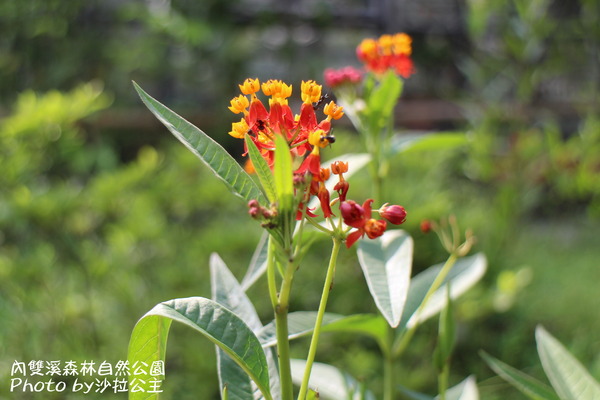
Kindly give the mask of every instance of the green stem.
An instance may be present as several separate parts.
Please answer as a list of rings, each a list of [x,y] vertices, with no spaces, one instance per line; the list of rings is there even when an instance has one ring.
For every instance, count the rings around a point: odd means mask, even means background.
[[[438,290],[441,285],[458,258],[456,254],[452,253],[448,258],[432,284],[414,315],[418,317],[421,313],[434,293]],[[417,325],[417,323],[407,330],[405,334],[401,336],[401,339],[395,343],[392,350],[392,354],[397,357],[404,352],[415,332]]]
[[[294,273],[296,266],[292,259],[287,264],[285,271],[277,304],[275,307],[276,334],[279,363],[280,380],[282,395],[282,400],[293,400],[293,387],[291,375],[289,338],[288,324],[289,301]]]
[[[275,249],[274,240],[270,235],[269,237],[268,247],[267,262],[267,277],[269,293],[270,298],[273,309],[277,308],[278,301],[276,284],[275,265],[275,258],[274,253]]]
[[[394,330],[388,327],[388,345],[386,349],[382,349],[384,358],[384,400],[393,400],[394,396],[394,358],[393,354],[391,350],[392,346],[391,345],[393,340]]]
[[[333,246],[331,255],[320,302],[318,310],[317,317],[311,340],[304,373],[303,378],[298,397],[298,400],[305,400],[308,390],[308,385],[312,367],[315,357],[322,324],[330,291],[332,286],[339,250],[341,246],[341,240],[335,236],[333,239]]]
[[[446,400],[446,393],[448,386],[449,376],[450,370],[450,366],[448,362],[446,362],[442,370],[439,374],[438,379],[438,388],[439,396],[440,400]]]

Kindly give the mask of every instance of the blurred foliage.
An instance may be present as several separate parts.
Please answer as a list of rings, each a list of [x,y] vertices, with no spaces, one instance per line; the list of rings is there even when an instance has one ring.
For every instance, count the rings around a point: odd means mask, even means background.
[[[14,99],[15,93],[32,87],[38,90],[67,89],[83,81],[101,79],[115,96],[118,105],[131,104],[137,99],[130,89],[130,80],[149,81],[166,96],[175,97],[180,102],[202,99],[206,104],[210,104],[210,98],[223,90],[230,90],[230,82],[238,81],[239,68],[246,55],[245,38],[235,34],[237,29],[230,11],[235,2],[209,1],[162,0],[102,1],[27,0],[0,3],[0,64],[0,91],[6,106]],[[203,88],[201,97],[183,89],[189,85]]]
[[[243,271],[260,231],[245,215],[245,204],[223,202],[229,193],[179,144],[145,147],[154,131],[105,132],[94,127],[102,115],[92,113],[140,103],[129,82],[134,79],[167,104],[192,104],[226,129],[232,118],[225,105],[247,73],[285,78],[293,65],[312,72],[351,51],[356,41],[338,35],[329,60],[313,60],[290,42],[301,39],[302,25],[287,27],[270,14],[258,15],[250,30],[233,10],[241,2],[171,0],[99,1],[26,0],[0,2],[0,100],[5,118],[0,123],[0,318],[0,381],[6,381],[12,361],[43,359],[116,361],[125,357],[129,335],[136,319],[156,303],[170,298],[210,294],[206,264],[210,253],[217,250],[234,271]],[[485,398],[494,398],[498,386],[476,354],[481,348],[520,368],[534,364],[533,327],[541,322],[562,338],[575,338],[568,344],[598,377],[600,361],[591,333],[599,327],[589,311],[598,309],[597,226],[578,215],[584,209],[591,217],[600,215],[600,125],[597,114],[600,89],[600,4],[597,0],[561,1],[467,1],[467,22],[471,46],[459,58],[449,44],[444,54],[415,45],[416,61],[434,60],[420,68],[415,81],[407,81],[408,93],[420,82],[447,90],[448,81],[419,73],[437,69],[449,59],[459,59],[472,144],[461,153],[412,153],[392,161],[389,199],[407,206],[407,228],[416,239],[415,271],[439,261],[443,253],[434,237],[418,233],[419,220],[456,213],[462,226],[473,228],[498,275],[490,274],[488,285],[457,306],[459,336],[455,375],[479,371]],[[176,399],[217,398],[215,373],[212,347],[185,330],[173,328],[165,388]],[[355,337],[323,336],[323,358],[375,383],[380,377],[374,343]],[[329,309],[342,313],[374,311],[353,254],[344,252]],[[431,384],[430,360],[421,359],[430,335],[424,335],[410,351],[410,361],[401,368],[409,386],[426,390]],[[296,284],[309,286],[324,273],[325,264],[317,257],[326,244],[316,243]],[[332,152],[359,151],[357,138],[340,130]],[[315,309],[319,291],[306,290],[306,296],[294,300],[294,310]],[[367,173],[353,176],[353,193],[369,186]],[[135,142],[132,160],[124,163],[122,138]],[[423,44],[446,44],[441,37],[418,37]],[[273,53],[287,55],[288,63],[273,62]],[[254,297],[266,288],[260,282],[250,290]],[[198,347],[182,347],[180,343],[198,343]],[[301,347],[293,349],[301,358],[305,353]],[[265,322],[270,314],[258,307]],[[102,93],[100,81],[112,95]]]
[[[206,265],[211,251],[220,251],[225,259],[245,260],[255,244],[244,235],[229,235],[228,241],[223,241],[224,227],[234,224],[247,233],[257,228],[243,218],[245,204],[221,202],[227,190],[211,179],[202,184],[206,175],[195,158],[179,147],[160,152],[150,147],[143,148],[132,162],[122,166],[111,146],[103,137],[86,137],[77,121],[108,105],[110,100],[95,84],[85,84],[68,93],[50,92],[41,96],[29,91],[20,97],[12,115],[2,120],[0,128],[0,188],[0,310],[1,378],[5,381],[13,360],[88,360],[116,362],[125,358],[129,335],[135,322],[151,305],[169,298],[210,292]],[[168,381],[177,398],[186,398],[186,385],[193,384],[199,368],[208,376],[215,373],[211,362],[212,346],[206,346],[198,353],[173,349],[171,368],[189,370]],[[205,398],[218,387],[206,386]]]
[[[598,115],[600,79],[599,61],[600,29],[593,16],[600,12],[600,2],[592,0],[573,2],[542,0],[531,1],[513,0],[508,2],[490,1],[469,1],[468,28],[472,44],[471,54],[461,64],[468,83],[466,94],[476,101],[466,109],[470,118],[472,143],[465,168],[466,175],[475,182],[486,184],[488,189],[496,193],[496,210],[501,211],[506,222],[533,213],[547,214],[590,203],[590,214],[597,214],[597,198],[600,193],[595,176],[598,170]]]

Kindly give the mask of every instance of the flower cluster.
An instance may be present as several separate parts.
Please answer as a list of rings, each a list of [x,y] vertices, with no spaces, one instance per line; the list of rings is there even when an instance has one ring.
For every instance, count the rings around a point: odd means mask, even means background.
[[[316,112],[325,102],[327,96],[321,96],[322,87],[313,81],[302,82],[301,89],[302,104],[299,114],[294,115],[286,100],[292,95],[292,86],[277,80],[270,80],[261,84],[258,79],[247,79],[240,87],[242,94],[232,99],[229,108],[232,112],[243,115],[240,121],[232,124],[231,136],[238,138],[249,138],[256,147],[269,166],[273,167],[275,156],[275,140],[278,135],[285,137],[293,157],[302,157],[308,154],[294,173],[294,180],[296,220],[306,219],[318,226],[312,219],[318,216],[315,212],[316,207],[309,206],[312,198],[317,197],[324,218],[331,220],[335,215],[332,207],[337,204],[346,227],[340,226],[329,232],[346,239],[347,248],[353,245],[358,239],[366,234],[370,238],[380,237],[385,231],[388,223],[401,224],[405,220],[406,212],[402,206],[395,205],[391,206],[384,205],[380,210],[375,210],[383,219],[378,220],[371,217],[373,200],[368,200],[361,206],[351,200],[347,200],[349,185],[343,175],[348,172],[348,162],[335,161],[330,168],[321,168],[320,149],[334,142],[335,138],[331,134],[331,121],[343,117],[343,109],[332,100],[323,106],[324,119],[318,121]],[[267,207],[252,199],[248,204],[250,216],[260,221],[265,228],[276,229],[281,220],[277,202]],[[259,91],[270,97],[268,111],[257,95]],[[325,185],[332,175],[336,175],[338,180],[331,190]],[[248,152],[247,143],[244,151]],[[353,228],[357,230],[349,233]]]
[[[407,213],[403,207],[398,205],[389,206],[385,205],[377,212],[384,218],[379,220],[372,218],[372,199],[367,199],[362,206],[351,200],[345,201],[341,203],[340,208],[343,220],[346,225],[358,229],[347,236],[346,243],[347,247],[351,247],[357,240],[365,235],[372,239],[383,235],[387,227],[387,222],[399,225],[405,221]]]
[[[343,222],[348,228],[346,234],[352,227],[357,229],[346,236],[346,247],[350,247],[360,238],[366,234],[371,240],[383,235],[387,227],[387,222],[398,225],[404,222],[407,214],[403,206],[397,205],[390,206],[386,204],[376,211],[383,219],[372,219],[372,199],[366,200],[362,206],[352,200],[346,200],[349,184],[342,175],[348,171],[348,163],[337,161],[331,165],[331,169],[327,168],[321,168],[319,176],[313,175],[309,193],[318,197],[325,219],[335,215],[330,207],[339,202],[339,208]],[[324,182],[333,174],[338,176],[338,181],[335,185],[331,194],[327,189]],[[307,216],[312,218],[316,216],[311,209],[306,209]],[[299,220],[302,216],[303,207],[300,207],[297,216]],[[337,198],[330,202],[331,195],[337,193]]]
[[[332,88],[335,88],[345,84],[356,84],[360,82],[363,77],[363,73],[358,69],[351,66],[347,66],[340,69],[327,68],[324,72],[324,80],[326,85]]]
[[[294,115],[288,104],[288,99],[292,94],[292,86],[278,80],[270,80],[261,84],[258,79],[246,79],[243,84],[239,85],[242,94],[231,100],[229,109],[234,113],[243,115],[240,121],[232,124],[232,130],[228,133],[235,138],[244,138],[247,134],[257,147],[269,166],[273,167],[275,148],[275,135],[281,135],[286,139],[294,157],[302,157],[309,154],[296,172],[301,173],[308,171],[314,175],[318,175],[320,167],[320,149],[335,141],[331,133],[331,119],[336,120],[342,117],[344,113],[342,108],[332,101],[323,106],[325,117],[322,121],[317,121],[316,110],[324,100],[321,95],[322,86],[311,80],[301,83],[301,104],[300,114]],[[268,101],[269,111],[256,94],[262,90],[263,94],[270,97]],[[249,149],[245,148],[246,154]]]
[[[410,36],[404,33],[398,33],[393,35],[385,34],[376,39],[370,38],[364,39],[359,45],[356,50],[357,56],[365,65],[366,69],[380,75],[389,69],[393,69],[400,76],[407,78],[414,73],[414,66],[411,58],[412,48],[412,40]]]

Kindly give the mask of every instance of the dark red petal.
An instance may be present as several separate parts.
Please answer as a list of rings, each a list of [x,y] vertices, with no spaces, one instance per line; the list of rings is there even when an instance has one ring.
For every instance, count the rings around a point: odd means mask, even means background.
[[[346,244],[347,248],[350,248],[358,239],[364,235],[364,230],[360,229],[353,232],[347,236],[346,240]]]

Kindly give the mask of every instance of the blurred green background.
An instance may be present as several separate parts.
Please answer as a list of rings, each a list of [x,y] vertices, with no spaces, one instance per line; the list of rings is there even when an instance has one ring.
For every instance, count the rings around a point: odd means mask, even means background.
[[[470,373],[476,374],[484,399],[522,398],[489,370],[478,355],[479,349],[542,378],[532,332],[541,322],[587,366],[595,377],[600,377],[600,224],[600,33],[598,0],[340,1],[299,1],[290,6],[268,0],[127,0],[120,1],[0,0],[0,375],[0,399],[80,399],[85,395],[8,392],[13,361],[50,360],[112,362],[125,359],[130,332],[138,318],[160,301],[186,296],[210,296],[207,262],[211,252],[218,252],[240,279],[260,238],[260,228],[246,216],[246,205],[230,196],[224,186],[162,128],[136,97],[131,80],[204,130],[237,156],[242,146],[226,134],[235,118],[226,108],[245,77],[276,78],[297,85],[304,79],[321,80],[323,68],[357,65],[353,50],[362,38],[403,31],[412,35],[417,74],[408,80],[396,116],[400,131],[461,131],[469,138],[468,144],[452,151],[410,152],[396,159],[386,198],[407,208],[409,219],[405,226],[416,239],[415,272],[445,259],[436,238],[418,232],[419,220],[455,214],[463,227],[471,227],[478,237],[477,250],[486,252],[490,266],[484,281],[457,304],[459,344],[452,366],[454,384]],[[212,345],[183,327],[174,326],[169,343],[165,389],[169,399],[218,399],[218,387]],[[339,366],[367,381],[376,393],[382,375],[375,344],[363,338],[324,336],[319,359]],[[342,255],[328,310],[340,313],[375,312],[352,249]],[[435,321],[424,326],[400,368],[399,382],[419,391],[435,393],[435,373],[431,366]],[[317,307],[329,243],[321,242],[298,274],[292,310],[311,310]],[[341,120],[335,147],[326,150],[326,157],[361,150],[348,122]],[[264,281],[249,291],[265,323],[271,319]],[[351,181],[356,198],[369,196],[368,174],[360,173]],[[125,394],[86,394],[85,399],[105,397],[126,398]],[[303,358],[307,343],[300,340],[292,350]]]

